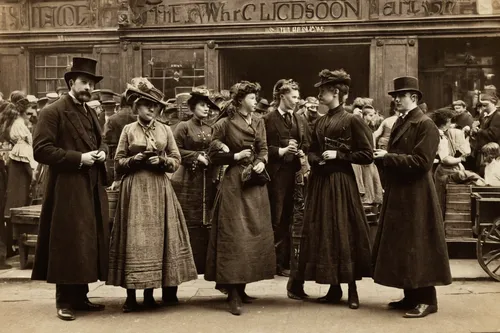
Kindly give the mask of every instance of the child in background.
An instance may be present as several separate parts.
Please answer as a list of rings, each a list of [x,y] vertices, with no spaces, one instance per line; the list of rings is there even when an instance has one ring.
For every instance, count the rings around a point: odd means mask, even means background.
[[[500,145],[494,142],[491,142],[483,146],[481,150],[484,157],[485,171],[485,181],[487,185],[494,186],[500,186]]]

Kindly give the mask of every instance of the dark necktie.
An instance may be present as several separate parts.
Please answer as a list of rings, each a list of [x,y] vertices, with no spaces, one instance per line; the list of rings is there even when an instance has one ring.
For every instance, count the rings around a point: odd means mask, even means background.
[[[292,115],[288,112],[286,112],[284,116],[285,122],[285,124],[289,127],[293,126],[292,125]]]

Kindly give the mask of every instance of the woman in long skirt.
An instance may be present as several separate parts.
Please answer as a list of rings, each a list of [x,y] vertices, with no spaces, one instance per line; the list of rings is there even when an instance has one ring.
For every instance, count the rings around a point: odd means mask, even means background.
[[[214,134],[214,145],[226,144],[230,151],[226,153],[217,148],[211,151],[210,157],[213,163],[219,165],[228,165],[219,188],[215,204],[211,235],[208,248],[205,280],[217,282],[219,288],[227,289],[230,312],[235,315],[240,315],[243,302],[249,302],[250,298],[244,293],[246,284],[266,279],[273,279],[275,272],[275,258],[274,239],[271,221],[271,214],[266,182],[269,180],[265,167],[268,153],[264,121],[253,114],[256,106],[256,95],[260,89],[260,85],[243,81],[233,86],[233,96],[234,112],[218,122]]]
[[[108,284],[119,286],[127,289],[127,298],[123,307],[124,313],[139,310],[136,298],[135,289],[144,289],[144,306],[151,308],[159,306],[153,297],[153,288],[162,287],[164,304],[177,303],[177,286],[183,282],[196,279],[197,275],[184,216],[167,174],[176,171],[180,162],[180,155],[170,128],[154,120],[154,108],[161,104],[161,93],[152,86],[147,79],[137,78],[132,80],[133,85],[129,85],[126,94],[127,101],[133,106],[133,110],[138,114],[138,121],[124,126],[117,148],[115,157],[116,173],[123,175],[120,190],[120,197],[117,205],[111,239]]]
[[[296,278],[303,280],[312,280],[322,284],[331,284],[327,295],[319,299],[320,302],[333,303],[339,302],[342,296],[341,283],[349,283],[348,303],[350,308],[355,309],[359,307],[359,302],[355,280],[371,276],[371,259],[368,226],[351,164],[369,164],[373,161],[372,135],[370,130],[360,117],[355,116],[345,111],[343,105],[349,91],[350,76],[342,70],[333,72],[325,70],[320,73],[321,81],[315,86],[320,88],[319,98],[321,103],[329,107],[328,113],[316,122],[308,157],[312,168],[306,200],[304,216],[304,232],[299,255],[299,267]]]
[[[210,109],[219,109],[209,97],[208,90],[201,87],[194,88],[187,103],[194,116],[189,120],[180,122],[174,130],[174,137],[181,155],[181,165],[171,178],[172,184],[183,211],[189,231],[198,232],[202,226],[209,224],[211,210],[213,201],[212,164],[208,155],[208,150],[212,140],[213,128],[206,123]],[[203,274],[206,261],[206,243],[193,244],[193,251],[198,272]]]

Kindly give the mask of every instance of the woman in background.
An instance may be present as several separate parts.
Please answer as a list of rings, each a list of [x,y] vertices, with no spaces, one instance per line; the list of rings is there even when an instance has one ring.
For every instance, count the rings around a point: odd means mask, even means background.
[[[37,167],[38,163],[34,160],[32,135],[27,125],[29,121],[30,111],[33,111],[33,106],[28,100],[23,92],[17,91],[13,91],[10,97],[11,102],[6,105],[3,112],[0,115],[0,130],[3,138],[1,141],[6,141],[11,143],[12,149],[9,154],[8,169],[8,176],[5,207],[4,212],[4,217],[10,217],[10,208],[26,206],[30,204],[30,187],[36,175],[35,171]]]

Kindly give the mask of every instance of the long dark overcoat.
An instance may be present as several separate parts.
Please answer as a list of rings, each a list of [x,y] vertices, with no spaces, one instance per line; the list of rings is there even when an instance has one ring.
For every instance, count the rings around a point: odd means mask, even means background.
[[[442,216],[431,171],[439,142],[439,132],[433,121],[417,107],[406,116],[401,125],[396,124],[392,131],[389,143],[388,153],[383,160],[387,179],[383,204],[381,211],[379,226],[373,250],[374,260],[374,282],[387,286],[405,289],[414,289],[422,287],[451,284],[451,277]]]
[[[107,195],[105,189],[106,172],[104,164],[98,163],[98,182],[103,186],[98,186],[98,195],[99,205],[94,205],[94,196],[92,192],[89,168],[85,167],[79,168],[82,153],[91,151],[92,143],[79,118],[79,112],[70,96],[66,95],[47,107],[40,113],[39,122],[34,135],[34,156],[37,161],[49,166],[47,190],[42,207],[37,247],[32,279],[37,280],[45,280],[50,283],[65,284],[83,284],[106,279],[108,258],[109,220]],[[97,146],[107,152],[107,147],[102,143],[101,132],[95,111],[90,110],[97,138]],[[96,212],[94,206],[100,206],[100,212]],[[100,219],[101,223],[96,223]]]

